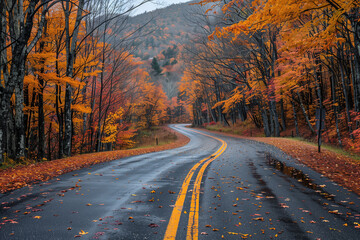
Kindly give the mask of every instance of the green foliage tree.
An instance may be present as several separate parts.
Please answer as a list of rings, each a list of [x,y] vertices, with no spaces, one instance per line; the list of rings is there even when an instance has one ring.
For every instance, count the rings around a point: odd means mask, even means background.
[[[161,74],[162,70],[158,62],[156,57],[154,57],[152,61],[151,66],[155,75],[156,76]]]

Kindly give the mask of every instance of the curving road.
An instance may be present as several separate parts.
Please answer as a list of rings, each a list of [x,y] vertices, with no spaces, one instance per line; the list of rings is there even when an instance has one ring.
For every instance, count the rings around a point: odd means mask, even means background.
[[[189,144],[180,148],[121,159],[66,174],[50,181],[17,190],[0,196],[0,239],[71,239],[75,238],[90,239],[245,239],[360,239],[360,197],[350,192],[298,162],[274,147],[261,143],[186,128],[182,125],[173,125],[172,128],[188,136],[191,140]]]

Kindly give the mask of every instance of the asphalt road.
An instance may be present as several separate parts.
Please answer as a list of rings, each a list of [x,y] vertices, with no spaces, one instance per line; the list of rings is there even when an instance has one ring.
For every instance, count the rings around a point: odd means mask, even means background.
[[[180,148],[121,159],[66,174],[50,181],[17,190],[0,196],[0,239],[130,239],[206,239],[360,239],[360,200],[359,196],[339,186],[335,183],[306,167],[274,147],[252,141],[234,138],[188,129],[181,125],[171,127],[191,138],[190,144]]]

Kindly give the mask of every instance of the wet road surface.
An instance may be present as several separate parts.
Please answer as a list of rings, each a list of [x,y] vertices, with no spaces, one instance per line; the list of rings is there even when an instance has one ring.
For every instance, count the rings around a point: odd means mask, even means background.
[[[191,138],[190,144],[180,148],[121,159],[66,174],[50,181],[17,190],[0,196],[0,239],[171,239],[241,239],[360,239],[360,200],[358,196],[299,163],[276,148],[262,143],[213,134],[185,128],[182,124],[171,127]]]

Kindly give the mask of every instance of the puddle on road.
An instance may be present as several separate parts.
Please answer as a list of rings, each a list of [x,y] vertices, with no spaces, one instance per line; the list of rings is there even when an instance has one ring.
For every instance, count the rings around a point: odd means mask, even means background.
[[[287,166],[285,163],[274,158],[268,153],[266,153],[266,159],[268,164],[281,172],[287,176],[288,176],[295,179],[304,186],[315,191],[328,200],[334,200],[334,195],[330,194],[323,190],[323,188],[319,185],[315,184],[312,179],[310,179],[308,175],[303,173],[301,170],[295,169],[297,168]]]

